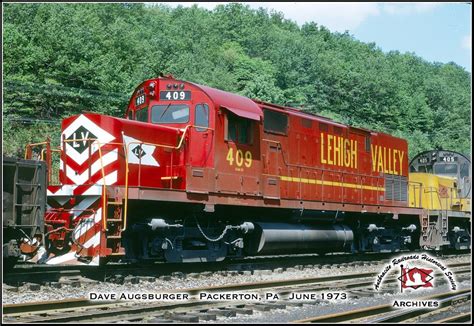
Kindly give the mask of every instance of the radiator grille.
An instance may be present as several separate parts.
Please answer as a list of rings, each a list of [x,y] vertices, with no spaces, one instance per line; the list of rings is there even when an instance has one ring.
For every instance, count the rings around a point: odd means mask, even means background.
[[[408,186],[407,177],[402,176],[390,175],[385,175],[385,199],[388,200],[407,202],[408,198],[408,193],[407,188]]]

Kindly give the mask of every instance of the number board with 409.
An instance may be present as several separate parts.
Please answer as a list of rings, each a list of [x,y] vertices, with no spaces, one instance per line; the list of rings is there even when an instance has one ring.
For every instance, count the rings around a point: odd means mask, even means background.
[[[160,100],[169,100],[167,101],[174,100],[191,100],[191,92],[189,91],[161,91],[160,94]]]

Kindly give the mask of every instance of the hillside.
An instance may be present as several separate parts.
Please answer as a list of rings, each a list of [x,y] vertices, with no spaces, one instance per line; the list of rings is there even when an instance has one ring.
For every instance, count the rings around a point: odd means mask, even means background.
[[[142,4],[29,4],[4,4],[3,65],[4,90],[3,125],[3,154],[21,155],[26,142],[42,141],[48,135],[58,144],[60,119],[86,110],[122,116],[132,90],[144,79],[155,77],[160,73],[171,73],[176,77],[266,101],[301,107],[305,110],[327,116],[341,122],[389,133],[409,140],[410,157],[421,151],[438,147],[470,154],[471,74],[456,64],[430,63],[412,53],[383,52],[374,44],[361,43],[348,33],[332,33],[324,27],[311,22],[300,27],[279,13],[257,10],[238,4],[222,5],[211,11],[196,7],[171,9],[165,6],[146,6]]]

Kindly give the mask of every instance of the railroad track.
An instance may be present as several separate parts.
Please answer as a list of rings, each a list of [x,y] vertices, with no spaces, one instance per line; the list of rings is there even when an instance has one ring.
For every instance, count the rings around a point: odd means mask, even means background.
[[[210,320],[215,319],[219,316],[232,317],[238,314],[251,314],[255,311],[268,311],[274,309],[283,309],[289,306],[301,306],[305,304],[316,304],[324,300],[317,299],[308,302],[281,300],[290,293],[333,291],[343,291],[355,298],[359,297],[363,290],[373,287],[373,278],[376,273],[359,273],[333,276],[282,280],[187,289],[179,290],[179,293],[186,293],[191,296],[190,300],[166,303],[159,302],[115,301],[111,302],[99,301],[91,301],[86,298],[69,300],[11,305],[4,305],[3,309],[4,317],[4,322],[53,322],[57,323],[78,322],[105,322],[142,321],[164,322],[172,321],[195,322],[201,320]],[[214,294],[225,293],[258,293],[262,298],[267,291],[280,296],[280,300],[264,301],[242,301],[224,302],[218,299],[210,301],[197,298],[200,293]],[[399,291],[395,280],[388,280],[384,288],[389,291]],[[455,274],[460,278],[465,277],[469,278],[471,269],[458,269]],[[367,294],[374,296],[373,292]],[[176,293],[172,290],[169,294]]]
[[[253,257],[215,263],[189,263],[185,264],[165,263],[150,263],[142,265],[119,263],[109,264],[97,267],[85,266],[62,266],[18,264],[13,270],[4,272],[3,283],[17,287],[25,283],[44,284],[51,284],[55,287],[60,287],[59,283],[69,284],[73,286],[80,286],[80,280],[88,279],[88,281],[109,282],[123,284],[127,276],[133,277],[158,278],[164,281],[169,280],[171,276],[185,278],[187,273],[193,275],[202,273],[204,277],[208,276],[209,272],[234,273],[245,271],[252,273],[262,271],[269,271],[279,268],[289,268],[302,269],[309,266],[327,266],[331,265],[344,267],[349,266],[360,266],[389,259],[394,253],[375,253],[371,254],[338,254],[322,256],[314,255],[303,255],[260,257]],[[463,257],[463,254],[457,253],[453,255],[444,255],[445,258]],[[32,285],[33,290],[38,288]]]
[[[394,308],[392,304],[383,304],[385,305],[374,306],[355,310],[303,319],[294,321],[296,323],[325,323],[346,322],[369,323],[392,323],[405,321],[425,314],[432,313],[433,309],[422,309],[418,308],[414,309],[404,309],[402,310]],[[426,297],[417,300],[439,300],[439,309],[452,305],[461,300],[471,300],[471,288],[453,292],[447,292]],[[443,322],[448,322],[456,318],[444,320]],[[466,318],[464,315],[462,319]]]
[[[465,313],[463,313],[458,315],[452,316],[436,321],[436,323],[466,323],[471,321],[472,319],[472,314],[469,312]]]

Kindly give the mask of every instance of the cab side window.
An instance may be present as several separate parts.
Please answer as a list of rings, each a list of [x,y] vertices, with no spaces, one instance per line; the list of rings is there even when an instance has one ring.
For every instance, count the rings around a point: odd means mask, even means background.
[[[138,111],[136,111],[135,116],[135,120],[143,122],[148,122],[148,108],[145,108]]]
[[[288,129],[288,115],[283,113],[267,109],[264,109],[264,131],[267,132],[279,134],[283,135],[287,135]]]
[[[202,131],[206,131],[209,126],[209,108],[207,104],[197,104],[195,108],[195,120],[194,125],[196,126],[196,130],[202,132]],[[199,127],[203,127],[204,128],[199,128]]]
[[[252,132],[252,121],[248,119],[242,118],[229,112],[228,111],[227,117],[226,140],[235,142],[241,144],[252,144],[253,137]]]

